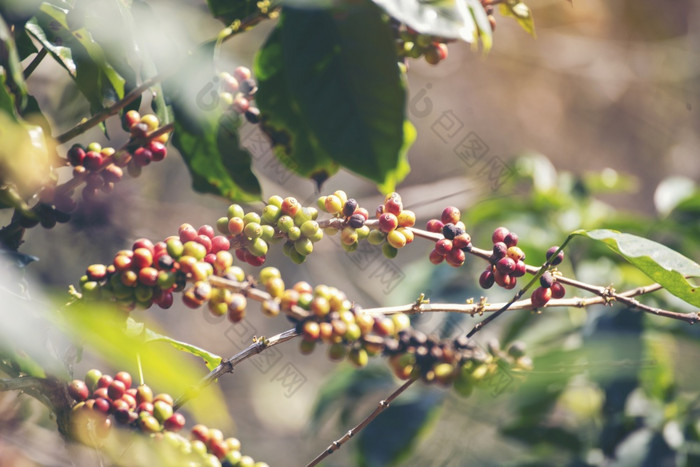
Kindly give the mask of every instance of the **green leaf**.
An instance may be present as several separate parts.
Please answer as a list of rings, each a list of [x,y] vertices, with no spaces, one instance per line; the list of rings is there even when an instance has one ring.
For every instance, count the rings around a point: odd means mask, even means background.
[[[260,89],[256,98],[266,119],[264,127],[285,164],[300,175],[322,179],[317,172],[329,175],[335,171],[334,162],[381,185],[383,190],[391,190],[408,171],[405,153],[411,142],[412,131],[404,124],[405,89],[397,63],[397,58],[390,28],[382,19],[379,9],[372,4],[362,2],[337,11],[285,8],[277,27],[257,57],[256,71]]]
[[[648,395],[660,401],[666,402],[670,401],[675,387],[674,368],[674,357],[675,341],[667,334],[648,333],[644,337],[644,361],[654,362],[652,365],[643,365],[640,371],[640,384]]]
[[[12,100],[13,104],[12,109],[13,114],[23,108],[26,103],[27,88],[24,80],[21,66],[13,35],[2,17],[0,17],[0,76],[3,80],[3,84],[13,97]],[[1,104],[5,109],[7,105],[6,99],[3,98]]]
[[[42,42],[59,62],[70,71],[70,63],[66,61],[65,57],[56,53],[61,51],[52,50],[47,44],[55,44],[67,47],[71,52],[71,58],[75,65],[75,75],[71,74],[74,78],[79,88],[88,100],[93,111],[102,110],[105,100],[114,101],[123,98],[125,80],[119,75],[107,60],[104,49],[94,39],[88,30],[83,27],[72,31],[68,24],[65,10],[50,4],[43,3],[36,17],[36,24],[43,30],[44,39],[47,43]],[[35,28],[28,28],[30,33],[37,32]],[[41,41],[40,37],[35,37]]]
[[[489,50],[491,43],[491,29],[485,14],[483,7],[479,1],[472,0],[372,0],[394,18],[406,24],[418,32],[446,38],[460,39],[469,43],[475,42],[476,38],[480,35],[484,44],[484,49]]]
[[[76,65],[72,57],[71,49],[65,46],[54,43],[48,39],[42,28],[38,23],[36,19],[33,19],[26,24],[26,29],[29,35],[39,42],[43,46],[59,65],[63,67],[70,74],[73,79],[75,79],[76,69]]]
[[[572,233],[572,235],[581,235],[602,242],[671,293],[692,305],[700,308],[700,286],[691,283],[687,278],[700,278],[700,265],[677,252],[663,245],[647,239],[633,235],[612,230],[601,229],[591,231],[579,230]]]
[[[417,394],[411,395],[403,395],[388,407],[359,434],[358,445],[358,464],[362,466],[394,465],[407,458],[418,443],[418,439],[430,429],[434,421],[438,418],[444,397],[444,392],[434,391],[421,391]]]
[[[286,71],[283,65],[283,54],[279,28],[276,28],[255,57],[255,74],[258,81],[259,89],[256,95],[256,102],[264,117],[260,127],[270,138],[276,156],[288,169],[304,177],[313,178],[320,184],[338,171],[339,166],[322,147],[307,124],[297,102],[288,89]]]
[[[515,18],[518,23],[523,29],[534,37],[536,36],[534,22],[530,8],[525,4],[517,0],[507,0],[506,3],[499,4],[499,13],[504,16]]]
[[[221,362],[222,358],[219,356],[197,346],[171,338],[171,337],[163,335],[149,329],[145,329],[144,334],[145,334],[146,342],[164,342],[169,344],[178,350],[186,352],[203,359],[207,367],[210,371],[217,367]]]
[[[176,107],[175,112],[176,117],[173,142],[185,161],[192,177],[194,189],[199,192],[223,196],[233,201],[248,202],[260,199],[261,189],[257,179],[250,169],[251,157],[248,151],[240,146],[237,129],[240,124],[235,120],[223,115],[218,121],[207,120],[199,122],[199,128],[185,127]]]
[[[135,373],[137,360],[141,361],[146,382],[153,387],[177,397],[196,385],[204,375],[201,366],[195,363],[181,352],[162,346],[150,345],[147,334],[137,332],[140,327],[135,321],[126,322],[123,312],[106,303],[79,301],[68,307],[58,319],[56,324],[79,345],[84,345],[95,351],[114,367]],[[211,385],[201,394],[188,402],[188,409],[205,424],[226,424],[227,417],[223,395],[217,385]],[[145,323],[142,329],[155,329],[154,323]]]

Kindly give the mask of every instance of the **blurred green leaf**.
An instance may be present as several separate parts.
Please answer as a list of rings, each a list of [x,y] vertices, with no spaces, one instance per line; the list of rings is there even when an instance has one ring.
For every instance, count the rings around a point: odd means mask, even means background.
[[[439,416],[445,394],[436,390],[422,391],[412,395],[403,394],[388,407],[359,434],[357,442],[358,456],[358,464],[362,466],[380,466],[395,465],[408,457],[415,448],[419,438],[427,433],[434,422]]]
[[[674,360],[673,353],[675,346],[674,340],[668,335],[653,333],[655,334],[647,333],[644,338],[644,354],[645,360],[651,363],[643,367],[640,373],[640,381],[641,385],[649,396],[662,401],[667,401],[672,395],[675,384],[673,365]]]
[[[685,278],[700,278],[700,265],[677,252],[661,244],[638,236],[611,230],[602,229],[590,231],[579,230],[572,233],[572,235],[581,235],[604,243],[610,248],[643,272],[654,281],[660,284],[672,294],[695,306],[700,307],[700,289]]]
[[[124,95],[124,78],[119,75],[107,60],[104,49],[94,39],[88,30],[83,27],[73,30],[68,26],[66,10],[44,2],[35,17],[37,26],[41,29],[42,35],[36,27],[27,28],[52,54],[64,68],[71,72],[71,63],[65,55],[65,50],[53,48],[54,44],[70,49],[71,59],[75,66],[73,77],[78,87],[88,100],[93,111],[97,111],[103,108],[105,101],[115,101],[121,99]]]
[[[534,37],[536,36],[534,22],[530,8],[525,4],[517,0],[507,0],[506,2],[499,5],[499,13],[504,16],[515,18],[518,23],[523,29]]]
[[[484,24],[483,19],[486,15],[480,2],[472,0],[443,0],[439,1],[421,0],[373,0],[394,18],[406,24],[420,33],[441,37],[459,39],[472,44],[481,33],[485,49],[489,50],[491,43],[491,29],[487,19]]]
[[[219,356],[197,346],[171,338],[171,337],[163,335],[149,329],[145,329],[144,331],[146,342],[164,342],[169,344],[178,350],[186,352],[203,359],[207,367],[210,371],[217,367],[221,362],[222,358]]]
[[[2,17],[0,17],[0,77],[2,80],[3,93],[9,92],[12,97],[11,101],[13,105],[9,109],[6,95],[0,98],[0,104],[5,111],[10,110],[9,114],[14,115],[23,108],[26,102],[27,89],[25,84],[21,66],[13,35]]]
[[[173,143],[184,159],[192,177],[194,189],[199,192],[216,194],[231,200],[243,202],[260,200],[261,189],[257,179],[250,169],[251,157],[248,151],[240,146],[238,132],[239,122],[225,115],[218,120],[199,121],[198,128],[191,126],[186,127],[180,119],[181,114],[175,107],[175,127],[173,137]]]
[[[122,312],[109,305],[96,302],[76,302],[64,310],[55,323],[79,345],[84,345],[95,351],[115,368],[124,369],[125,362],[132,362],[132,366],[140,357],[149,386],[161,388],[176,397],[184,393],[198,382],[204,376],[200,365],[196,365],[181,352],[162,346],[151,345],[147,335],[134,333],[134,322],[127,334],[127,323]],[[227,421],[224,398],[218,386],[214,385],[207,387],[205,392],[188,402],[188,409],[203,423],[215,425],[225,425]],[[155,329],[153,323],[146,323],[144,329]]]
[[[361,2],[333,12],[324,10],[284,8],[276,30],[270,36],[256,58],[256,72],[260,88],[256,98],[266,120],[263,128],[271,138],[281,160],[291,169],[303,176],[312,177],[319,183],[336,171],[336,163],[377,183],[385,191],[390,190],[409,172],[405,153],[413,138],[413,130],[404,123],[405,88],[396,60],[396,52],[390,28],[381,18],[380,10],[374,4]]]

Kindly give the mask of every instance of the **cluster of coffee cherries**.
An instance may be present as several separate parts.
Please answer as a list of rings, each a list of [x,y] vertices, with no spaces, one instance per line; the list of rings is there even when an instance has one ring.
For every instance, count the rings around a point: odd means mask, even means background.
[[[318,216],[318,210],[312,207],[304,207],[293,197],[283,198],[279,196],[271,196],[261,214],[254,212],[245,213],[242,207],[235,204],[230,206],[226,217],[220,218],[217,222],[217,229],[222,233],[231,237],[233,244],[236,248],[236,255],[240,260],[258,267],[264,263],[270,243],[285,241],[283,248],[284,254],[298,264],[302,263],[313,250],[313,244],[323,239],[323,231],[316,220]]]
[[[430,219],[427,223],[426,229],[430,232],[442,234],[444,238],[437,241],[429,256],[430,261],[434,264],[440,264],[443,260],[454,267],[459,267],[463,265],[466,259],[466,252],[470,251],[472,247],[470,235],[465,230],[465,226],[461,220],[461,214],[458,208],[449,206],[443,210],[440,219]]]
[[[481,275],[479,279],[479,283],[481,287],[487,289],[493,286],[494,282],[500,286],[508,290],[512,289],[516,286],[517,278],[523,276],[526,272],[526,266],[524,262],[525,254],[517,245],[518,241],[518,235],[504,227],[499,227],[494,230],[492,236],[493,248],[490,263]]]
[[[330,214],[335,218],[339,218],[343,219],[343,226],[340,230],[340,235],[341,245],[345,251],[350,252],[356,250],[359,245],[359,241],[367,238],[370,234],[370,229],[365,224],[369,217],[369,212],[364,208],[359,206],[358,202],[353,198],[348,198],[347,194],[342,190],[338,190],[332,194],[319,197],[316,203],[320,209]],[[326,234],[335,235],[339,229],[335,227],[325,227]]]
[[[131,375],[127,372],[121,371],[111,376],[93,368],[86,373],[84,380],[76,379],[69,383],[68,392],[77,403],[72,407],[71,432],[80,441],[89,437],[85,430],[92,428],[87,421],[91,419],[94,432],[102,439],[109,433],[112,423],[111,415],[117,424],[138,429],[149,434],[166,430],[178,432],[185,426],[185,416],[173,410],[173,398],[167,394],[155,395],[150,387],[144,384],[133,388]]]
[[[447,58],[448,52],[447,45],[444,38],[420,33],[402,23],[396,21],[392,21],[392,26],[396,39],[397,53],[400,58],[418,58],[422,57],[430,64],[435,65]]]
[[[221,430],[208,428],[200,424],[193,426],[188,436],[181,434],[186,422],[185,416],[173,409],[173,397],[164,393],[155,395],[148,385],[142,384],[134,387],[129,372],[121,371],[111,376],[93,368],[87,372],[83,380],[75,379],[68,384],[68,393],[77,402],[72,408],[69,427],[71,435],[77,440],[88,445],[97,446],[111,434],[113,425],[147,434],[153,437],[161,465],[229,466],[266,467],[265,463],[255,461],[249,456],[241,455],[241,442],[234,437],[225,438]]]
[[[532,305],[536,308],[542,307],[552,298],[558,299],[563,298],[566,292],[564,286],[556,280],[553,274],[549,271],[545,271],[540,277],[540,286],[532,292],[531,297]],[[558,246],[552,246],[547,250],[546,257],[551,265],[555,266],[559,264],[563,261],[564,255],[563,251],[554,256],[559,248]]]
[[[120,250],[114,257],[111,265],[95,264],[88,267],[85,275],[81,277],[80,284],[83,299],[89,300],[104,299],[116,301],[121,307],[129,311],[138,306],[145,309],[155,304],[163,308],[169,308],[173,302],[173,293],[183,291],[183,302],[190,307],[199,307],[212,297],[217,296],[206,281],[209,276],[214,274],[234,280],[242,280],[245,273],[238,267],[233,265],[233,256],[229,250],[231,246],[228,237],[221,235],[216,235],[212,226],[204,225],[197,229],[189,224],[182,224],[179,229],[178,235],[169,237],[163,241],[153,244],[149,239],[140,239],[135,242],[130,250]],[[185,290],[188,282],[194,284]]]
[[[52,228],[58,223],[64,223],[70,221],[70,213],[74,211],[77,205],[70,195],[56,190],[56,185],[50,185],[44,187],[39,195],[39,202],[30,208],[26,206],[16,190],[10,189],[6,189],[6,193],[15,198],[13,204],[17,206],[13,217],[13,221],[17,221],[20,226],[24,228],[32,228],[39,224],[43,227],[48,229]]]
[[[403,380],[419,376],[426,383],[436,382],[446,386],[453,386],[458,393],[467,397],[477,384],[486,383],[500,371],[524,371],[532,368],[532,360],[525,355],[524,344],[517,342],[512,344],[505,351],[501,350],[496,340],[489,343],[487,351],[480,348],[463,336],[453,339],[439,339],[434,336],[429,336],[418,330],[410,328],[398,332],[395,336],[385,337],[383,354],[389,357],[389,364],[395,376]]]
[[[244,66],[239,66],[232,73],[222,72],[219,74],[220,86],[219,97],[231,110],[238,114],[243,115],[251,123],[256,124],[260,122],[260,110],[253,105],[254,97],[258,88],[256,81],[252,77],[252,73],[250,69]]]
[[[107,193],[114,189],[114,184],[123,178],[123,168],[127,167],[127,172],[134,177],[139,176],[143,167],[151,163],[163,160],[167,155],[166,143],[168,138],[167,134],[160,135],[149,140],[148,135],[158,129],[160,123],[158,117],[153,114],[140,115],[138,111],[130,110],[124,116],[124,124],[130,133],[131,138],[125,149],[118,151],[111,147],[103,147],[98,143],[94,142],[84,146],[76,143],[68,150],[67,155],[68,162],[73,166],[73,178],[83,179],[85,183],[82,193],[84,199],[93,199],[100,190]]]

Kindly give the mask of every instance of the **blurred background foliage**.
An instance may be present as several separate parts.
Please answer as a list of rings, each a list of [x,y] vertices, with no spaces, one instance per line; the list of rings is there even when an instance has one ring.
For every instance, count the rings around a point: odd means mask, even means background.
[[[498,17],[493,50],[485,57],[461,43],[449,44],[449,58],[435,68],[419,61],[409,62],[407,115],[419,135],[407,156],[413,170],[398,188],[407,208],[417,211],[421,224],[450,204],[460,207],[475,245],[485,246],[494,227],[505,225],[520,235],[520,244],[533,265],[544,260],[544,252],[576,229],[610,228],[634,233],[663,243],[693,259],[700,258],[700,134],[700,6],[690,0],[662,4],[649,0],[620,2],[545,0],[531,2],[538,39],[531,38],[511,19]],[[450,392],[417,386],[396,401],[366,432],[329,458],[327,465],[511,465],[693,465],[700,461],[698,402],[700,383],[694,371],[699,350],[697,328],[614,306],[506,314],[476,338],[484,348],[491,339],[526,341],[536,369],[524,380],[506,378],[503,387],[486,388],[465,399]],[[313,356],[301,356],[290,341],[266,358],[256,357],[219,383],[238,436],[248,452],[273,465],[302,465],[340,436],[397,386],[380,361],[359,372],[331,362],[317,350]],[[22,251],[40,258],[25,270],[33,290],[41,287],[60,302],[90,263],[105,262],[139,236],[158,240],[174,233],[181,223],[212,223],[225,212],[227,201],[188,190],[190,179],[181,160],[172,156],[137,179],[126,180],[96,205],[81,207],[70,223],[51,230],[29,230]],[[484,265],[475,260],[459,270],[426,262],[430,246],[419,240],[389,265],[381,259],[360,262],[326,239],[303,266],[295,266],[277,250],[268,257],[289,283],[300,280],[337,286],[365,307],[413,302],[422,291],[434,301],[460,301],[483,294],[475,282]],[[168,334],[227,357],[249,344],[254,335],[270,335],[288,328],[288,324],[252,313],[243,327],[176,305],[173,309],[139,312],[136,318],[153,320]],[[1,393],[0,455],[45,464],[71,458],[52,435],[53,424],[42,407],[15,394]],[[153,21],[140,26],[144,34],[169,43],[156,57],[161,63],[214,35],[221,27],[201,1],[163,0],[151,2]],[[45,60],[26,82],[57,134],[72,127],[95,104],[81,96],[55,62]],[[600,285],[613,284],[618,292],[650,281],[601,245],[579,238],[571,242],[563,273]],[[241,143],[249,148],[263,195],[291,195],[310,204],[317,194],[314,183],[282,171],[252,125],[241,127]],[[255,54],[274,25],[271,20],[223,45],[222,66],[252,65]],[[325,183],[323,193],[342,188],[369,208],[380,201],[374,185],[342,171]],[[454,335],[468,331],[475,321],[462,316],[417,315],[414,323],[425,332]],[[690,308],[668,294],[657,293],[643,302],[687,312]],[[119,123],[109,119],[105,125],[114,147],[124,142]],[[88,353],[74,370],[78,376],[102,361]],[[80,142],[108,142],[98,129],[82,136]],[[291,365],[299,375],[294,386],[278,374]],[[481,148],[478,159],[459,149],[465,141]],[[103,28],[112,42],[121,47],[119,30]],[[510,295],[489,291],[490,301],[506,300]],[[321,404],[329,393],[332,403]]]

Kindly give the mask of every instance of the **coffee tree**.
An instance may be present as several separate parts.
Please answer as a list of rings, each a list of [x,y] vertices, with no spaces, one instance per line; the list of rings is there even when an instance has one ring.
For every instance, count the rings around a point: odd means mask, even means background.
[[[538,159],[520,159],[516,176],[509,182],[520,187],[517,200],[490,199],[474,207],[443,206],[421,219],[396,189],[410,169],[407,156],[416,132],[406,116],[406,78],[415,59],[439,66],[447,57],[450,43],[461,39],[488,53],[498,15],[514,18],[527,32],[535,32],[530,10],[523,2],[462,0],[446,3],[383,0],[343,2],[207,1],[208,11],[224,25],[191,51],[172,50],[147,2],[78,2],[5,1],[1,6],[0,205],[6,214],[0,240],[7,265],[3,288],[0,390],[23,393],[46,404],[64,441],[93,447],[103,462],[128,465],[265,465],[265,453],[249,452],[235,436],[218,427],[226,397],[216,384],[253,356],[292,340],[309,359],[348,361],[320,392],[312,423],[321,424],[332,406],[340,406],[346,434],[327,441],[309,465],[318,464],[355,437],[361,465],[394,463],[411,453],[420,432],[451,393],[463,397],[507,389],[512,398],[510,421],[498,427],[504,435],[533,447],[529,462],[572,462],[595,465],[622,458],[690,464],[696,461],[700,428],[694,392],[674,379],[673,333],[698,340],[690,326],[698,321],[700,266],[685,255],[698,254],[697,195],[691,193],[643,236],[635,235],[649,219],[592,215],[602,209],[595,199],[597,178],[558,177],[546,191],[537,186]],[[59,298],[38,306],[33,285],[17,279],[19,269],[32,270],[32,241],[25,242],[31,229],[81,229],[77,217],[144,172],[155,172],[174,149],[183,158],[195,191],[215,195],[234,203],[207,224],[192,225],[183,212],[180,227],[164,238],[137,238],[111,253],[105,263],[82,255],[85,271]],[[421,251],[422,261],[442,271],[406,305],[367,307],[337,284],[313,283],[281,273],[281,264],[270,264],[276,250],[295,265],[303,264],[326,241],[353,256],[368,247],[392,260],[407,250]],[[253,313],[289,323],[286,331],[256,338],[229,358],[206,349],[206,342],[189,342],[157,330],[146,309],[170,309],[177,302],[238,325]],[[319,194],[306,202],[281,193],[263,193],[239,134],[244,125],[259,125],[285,169],[314,182]],[[84,105],[76,122],[68,125],[66,115],[46,113],[29,90],[33,73],[44,59],[57,62]],[[263,23],[274,24],[251,65],[230,66],[222,57],[223,44]],[[383,198],[367,203],[342,190],[326,191],[323,184],[342,168],[375,183]],[[375,407],[357,417],[357,403],[376,387],[389,388]],[[575,231],[563,231],[550,212],[577,213],[582,225]],[[84,367],[83,349],[101,356],[117,371]],[[632,364],[611,373],[604,350],[620,351]],[[500,340],[479,340],[482,330],[498,319]],[[446,282],[457,283],[458,299],[440,301]],[[597,260],[606,271],[577,278],[577,273]],[[403,403],[402,392],[418,384],[427,389]],[[595,434],[575,429],[580,421],[596,420]],[[202,318],[176,310],[168,319],[183,321]],[[421,322],[437,314],[445,319],[428,331]],[[460,327],[467,315],[475,321],[467,330]],[[488,299],[497,288],[507,300]],[[60,270],[61,260],[41,257]],[[26,339],[39,328],[40,339]]]

